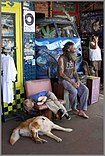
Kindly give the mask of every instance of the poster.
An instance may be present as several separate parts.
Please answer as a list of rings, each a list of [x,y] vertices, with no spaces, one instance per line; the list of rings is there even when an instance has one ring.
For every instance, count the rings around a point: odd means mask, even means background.
[[[26,11],[25,9],[24,14],[24,32],[35,32],[35,12],[33,11]]]

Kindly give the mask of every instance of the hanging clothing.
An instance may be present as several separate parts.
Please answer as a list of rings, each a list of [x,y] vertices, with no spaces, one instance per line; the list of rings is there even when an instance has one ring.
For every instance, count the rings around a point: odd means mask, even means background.
[[[13,103],[14,98],[13,95],[12,82],[15,82],[16,78],[17,71],[16,70],[15,64],[13,58],[9,55],[2,54],[1,57],[1,65],[3,73],[2,78],[2,84],[3,98],[3,102],[9,103]]]

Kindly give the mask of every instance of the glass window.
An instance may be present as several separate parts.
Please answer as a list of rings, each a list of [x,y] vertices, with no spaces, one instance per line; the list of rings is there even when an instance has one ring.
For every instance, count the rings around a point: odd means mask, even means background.
[[[14,49],[15,45],[16,47],[15,42],[15,14],[13,13],[2,13],[1,16],[1,23],[2,31],[1,29],[2,37],[1,35],[2,39],[2,47],[7,47],[12,49],[10,50]],[[14,52],[13,54],[12,52],[10,53],[14,55],[12,55],[15,61],[16,61],[16,53]]]
[[[10,15],[6,14],[2,14],[1,16],[1,20],[2,32],[2,36],[6,37],[6,36],[10,37],[9,36],[13,37],[14,35],[14,14],[8,14]]]

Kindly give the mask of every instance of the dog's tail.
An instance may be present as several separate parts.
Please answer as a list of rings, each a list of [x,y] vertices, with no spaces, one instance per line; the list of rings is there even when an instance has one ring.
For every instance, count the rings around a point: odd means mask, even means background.
[[[14,129],[13,132],[10,137],[10,144],[13,145],[20,137],[19,133],[20,129],[19,127],[18,127]]]

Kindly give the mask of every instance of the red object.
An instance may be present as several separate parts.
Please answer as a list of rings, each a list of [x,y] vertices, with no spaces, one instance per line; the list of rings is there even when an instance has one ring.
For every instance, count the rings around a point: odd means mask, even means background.
[[[76,2],[76,12],[67,12],[72,16],[77,16],[77,20],[79,26],[80,24],[80,20],[79,7],[78,2]],[[52,15],[64,15],[64,13],[59,11],[52,11]]]
[[[52,91],[51,80],[49,79],[40,79],[36,80],[32,80],[28,81],[25,82],[25,86],[26,98],[29,98],[30,96],[35,94],[39,92],[46,91]],[[48,109],[48,108],[46,104],[38,105],[36,103],[35,107],[36,109],[41,110]],[[65,104],[64,100],[60,100],[62,99],[59,100],[61,104]]]
[[[52,91],[52,88],[50,79],[40,79],[38,80],[34,80],[26,81],[25,84],[26,98],[29,98],[30,96],[35,94],[39,92],[46,91]],[[41,105],[35,105],[35,108],[41,110],[48,109],[47,105],[45,104]]]

